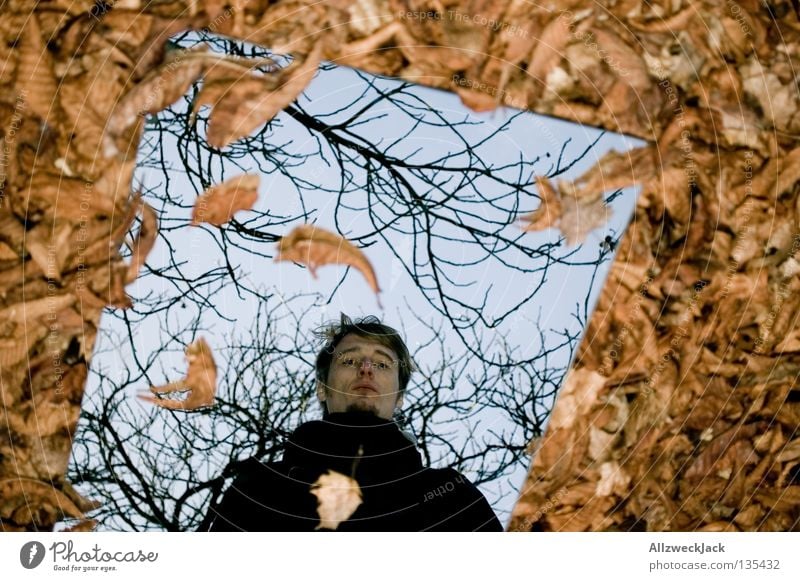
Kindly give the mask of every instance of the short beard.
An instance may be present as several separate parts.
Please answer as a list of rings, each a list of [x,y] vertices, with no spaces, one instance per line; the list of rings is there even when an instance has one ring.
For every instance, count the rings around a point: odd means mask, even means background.
[[[345,411],[347,413],[369,415],[377,417],[377,414],[374,403],[366,399],[360,399],[348,405]]]

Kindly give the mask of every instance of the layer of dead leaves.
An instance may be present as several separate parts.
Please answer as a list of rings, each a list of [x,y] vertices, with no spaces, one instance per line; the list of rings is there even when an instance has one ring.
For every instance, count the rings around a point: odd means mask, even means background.
[[[554,55],[547,78],[559,96],[592,102],[578,70],[603,83],[594,112],[586,110],[586,121],[613,126],[624,128],[651,128],[653,145],[624,154],[611,151],[572,185],[580,192],[602,192],[634,185],[642,188],[634,220],[620,243],[617,257],[573,366],[559,395],[546,433],[535,446],[532,468],[508,527],[512,530],[800,531],[800,394],[796,379],[800,369],[800,235],[800,147],[784,131],[797,126],[798,94],[786,94],[788,61],[782,50],[770,50],[756,41],[780,32],[792,52],[800,45],[800,26],[794,11],[778,24],[757,3],[741,4],[748,33],[722,9],[693,6],[677,10],[662,2],[657,16],[638,3],[638,15],[628,17],[629,32],[619,31],[614,24],[593,37],[610,52],[628,75],[601,79],[586,44],[565,46],[571,62]],[[563,226],[565,192],[539,180],[542,204],[528,219],[534,229]],[[634,56],[643,60],[658,92],[646,89]],[[681,21],[684,27],[673,42],[663,42]],[[771,97],[783,103],[781,111],[767,105]],[[552,111],[561,114],[566,110],[554,102]],[[712,23],[709,30],[691,22]],[[597,27],[594,15],[584,19]]]
[[[471,107],[484,111],[502,103],[639,136],[654,144],[628,156],[610,153],[580,181],[550,187],[539,181],[542,206],[529,219],[534,228],[558,227],[568,240],[580,240],[597,218],[598,195],[634,182],[643,189],[634,224],[620,244],[618,258],[556,410],[558,420],[544,438],[512,526],[581,530],[609,528],[786,530],[797,526],[798,485],[796,368],[800,344],[797,321],[800,260],[797,244],[800,116],[794,64],[800,25],[792,2],[739,0],[736,14],[728,4],[625,0],[608,5],[573,1],[566,10],[546,10],[534,3],[449,0],[417,0],[242,3],[227,18],[220,2],[172,2],[142,6],[118,3],[99,19],[91,15],[92,1],[68,6],[12,4],[0,20],[0,125],[4,140],[14,132],[0,174],[0,321],[5,405],[0,422],[12,427],[14,447],[0,442],[0,474],[36,479],[65,469],[86,375],[82,357],[90,357],[102,308],[130,304],[123,288],[140,270],[156,229],[152,217],[142,205],[142,227],[129,265],[116,252],[140,208],[131,202],[130,185],[143,118],[174,102],[195,81],[203,82],[194,113],[208,106],[208,142],[220,148],[272,119],[309,82],[321,58],[454,91]],[[293,53],[290,67],[210,56],[202,50],[165,54],[163,47],[170,35],[213,24],[215,32]],[[303,230],[280,253],[311,268],[336,261],[358,267],[377,293],[378,285],[369,263],[344,243],[331,238],[318,247]],[[30,528],[15,502],[29,492],[50,508],[61,500],[19,488],[4,490],[3,516]],[[51,353],[35,354],[52,325],[58,330],[50,345],[63,358],[81,361],[63,373],[58,394]],[[45,435],[32,436],[35,416],[43,409]],[[36,526],[49,527],[58,509],[47,509]],[[55,309],[27,308],[52,298]],[[437,13],[437,18],[413,18],[412,14]],[[77,254],[79,235],[87,250]]]

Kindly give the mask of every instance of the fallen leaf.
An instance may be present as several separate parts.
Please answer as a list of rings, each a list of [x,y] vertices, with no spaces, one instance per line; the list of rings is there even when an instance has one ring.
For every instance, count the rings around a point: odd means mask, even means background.
[[[569,245],[581,243],[591,231],[604,225],[610,216],[611,210],[606,207],[601,192],[578,186],[575,182],[560,183],[555,189],[546,177],[540,176],[535,180],[539,187],[541,200],[540,207],[530,214],[523,217],[522,229],[526,231],[538,231],[557,226],[564,236]]]
[[[205,59],[197,57],[203,54],[199,51],[206,51],[204,46],[198,50],[176,51],[169,54],[161,66],[136,85],[122,97],[110,116],[106,125],[106,134],[110,137],[117,137],[144,115],[157,113],[177,101],[202,74],[207,63]],[[107,141],[107,150],[111,142]]]
[[[297,227],[279,241],[278,246],[278,253],[274,261],[293,261],[307,265],[313,277],[317,278],[316,269],[327,264],[343,264],[352,266],[362,273],[370,286],[377,295],[380,291],[376,276],[372,266],[362,252],[343,237],[313,225],[306,224]]]
[[[227,223],[238,210],[250,210],[257,200],[258,196],[259,176],[246,174],[242,174],[210,188],[203,193],[197,200],[193,209],[191,225],[197,225],[203,222],[218,226]]]
[[[540,194],[540,205],[535,211],[523,218],[526,222],[523,229],[527,231],[539,231],[557,226],[561,217],[562,209],[560,198],[548,179],[544,176],[536,177],[536,181]]]
[[[551,70],[557,66],[565,56],[565,49],[567,44],[573,36],[570,30],[571,20],[561,15],[548,24],[544,29],[532,53],[531,60],[527,67],[527,73],[534,79],[544,85],[547,77]]]
[[[318,43],[306,58],[277,73],[265,75],[251,73],[249,68],[233,74],[222,75],[222,78],[214,78],[214,70],[209,71],[206,82],[193,107],[193,114],[203,105],[212,105],[206,136],[208,143],[217,148],[222,148],[234,141],[248,135],[259,126],[269,121],[294,101],[310,82],[316,72],[321,61],[322,44]]]
[[[155,243],[158,230],[158,221],[154,210],[146,203],[140,202],[142,207],[141,226],[133,245],[132,250],[132,255],[126,276],[126,282],[129,283],[133,281],[138,277],[141,267],[145,262]]]
[[[62,492],[46,482],[27,478],[19,477],[0,480],[0,519],[12,518],[16,514],[29,514],[31,520],[24,522],[15,521],[19,524],[26,524],[33,521],[34,516],[30,507],[36,507],[36,512],[53,512],[61,517],[84,518],[83,512]],[[35,516],[42,517],[41,513]]]
[[[188,371],[185,378],[159,387],[151,386],[150,391],[156,394],[165,394],[186,391],[191,391],[185,400],[177,400],[161,399],[144,395],[137,395],[141,399],[167,409],[189,411],[213,405],[215,396],[217,380],[217,369],[211,349],[205,340],[201,338],[186,347],[185,353],[188,364]]]
[[[48,279],[60,281],[62,271],[71,251],[69,240],[72,230],[72,224],[58,220],[55,225],[50,226],[45,223],[40,224],[26,233],[24,237],[26,249]]]
[[[58,106],[58,93],[50,53],[45,47],[40,30],[38,15],[34,13],[28,17],[27,24],[21,36],[19,46],[19,59],[17,71],[17,85],[20,95],[32,112],[45,121],[51,122],[57,118],[60,112]]]
[[[330,470],[325,474],[321,475],[311,486],[310,492],[317,497],[318,501],[317,511],[320,518],[320,523],[315,529],[322,528],[336,530],[340,523],[348,519],[356,510],[362,502],[362,494],[357,481],[340,473]]]
[[[93,532],[97,525],[98,521],[94,519],[84,519],[79,521],[74,525],[64,529],[59,532]]]

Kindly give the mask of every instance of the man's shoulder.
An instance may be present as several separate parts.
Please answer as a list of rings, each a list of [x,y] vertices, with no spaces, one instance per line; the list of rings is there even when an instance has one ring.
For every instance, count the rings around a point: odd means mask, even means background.
[[[423,475],[429,482],[437,482],[445,484],[449,482],[454,486],[461,485],[466,485],[470,487],[474,487],[471,481],[459,471],[450,467],[443,468],[425,468],[423,471]]]
[[[268,460],[255,456],[243,460],[240,465],[236,468],[235,475],[235,481],[240,484],[250,482],[261,482],[271,477],[281,477],[286,475],[287,469],[285,463],[281,460]]]
[[[452,468],[427,468],[423,477],[425,479],[423,503],[429,503],[429,513],[439,516],[438,520],[427,530],[452,531],[501,531],[502,527],[482,492],[462,473]]]

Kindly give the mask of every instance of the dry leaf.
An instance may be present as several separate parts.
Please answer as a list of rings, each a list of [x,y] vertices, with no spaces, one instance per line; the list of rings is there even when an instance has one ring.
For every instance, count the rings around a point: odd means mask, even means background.
[[[69,527],[64,529],[59,532],[93,532],[97,525],[98,521],[94,519],[84,519],[79,521],[75,524]]]
[[[536,182],[540,193],[540,205],[534,212],[522,218],[527,222],[522,229],[528,231],[539,231],[557,226],[562,214],[562,208],[559,196],[547,178],[543,176],[536,178]]]
[[[533,51],[530,62],[527,67],[527,73],[534,79],[544,85],[547,77],[551,70],[559,64],[565,55],[565,47],[572,37],[570,30],[571,21],[560,15],[545,27]]]
[[[158,221],[154,210],[147,203],[139,202],[142,206],[141,227],[133,244],[131,261],[126,274],[126,282],[129,283],[135,280],[138,276],[140,270],[155,243],[158,231]]]
[[[161,399],[140,394],[139,398],[167,409],[188,411],[210,406],[213,404],[216,391],[217,377],[217,369],[211,349],[205,340],[201,338],[188,346],[185,351],[188,364],[188,371],[185,378],[159,387],[151,386],[150,391],[156,394],[165,394],[190,390],[189,396],[184,400],[175,400]]]
[[[542,176],[535,181],[539,186],[542,201],[540,207],[532,213],[522,218],[526,222],[521,227],[526,231],[537,231],[546,229],[557,225],[569,245],[580,244],[591,231],[604,225],[611,215],[611,210],[606,207],[601,192],[577,187],[574,182],[560,183],[555,189],[546,177]]]
[[[317,511],[320,518],[320,523],[315,529],[322,528],[336,530],[340,523],[348,519],[356,510],[362,502],[362,494],[357,481],[340,473],[330,470],[325,474],[321,475],[311,486],[310,492],[317,497],[318,501]]]
[[[72,230],[72,224],[58,220],[52,227],[45,223],[40,224],[25,234],[25,247],[33,259],[40,267],[46,278],[61,281],[61,273],[72,249],[69,241]]]
[[[353,266],[363,274],[370,286],[377,295],[380,291],[376,276],[372,266],[362,252],[343,237],[313,225],[306,224],[297,227],[279,241],[278,246],[278,253],[274,261],[285,261],[289,260],[307,265],[313,277],[317,278],[316,269],[327,264],[343,264]]]
[[[293,102],[306,87],[314,76],[321,61],[322,43],[317,43],[311,53],[303,60],[280,72],[277,77],[250,74],[227,78],[203,88],[193,108],[194,113],[203,105],[212,103],[213,107],[209,117],[207,132],[207,140],[213,147],[222,148],[234,141],[248,135],[259,126],[271,120],[280,112]]]
[[[0,521],[10,518],[21,511],[22,515],[26,513],[32,517],[30,508],[35,506],[37,511],[43,511],[54,512],[61,517],[83,518],[83,512],[62,492],[46,482],[20,477],[0,480]]]
[[[236,212],[242,210],[250,210],[258,199],[259,175],[242,174],[210,188],[203,193],[197,200],[193,209],[191,225],[197,225],[203,222],[217,226],[221,226],[229,221]]]
[[[119,136],[145,114],[155,114],[177,101],[202,74],[207,63],[206,59],[198,58],[198,49],[187,51],[173,51],[161,66],[126,93],[114,109],[106,124],[106,153],[110,156],[116,154],[116,149],[109,139]],[[206,51],[205,47],[200,47],[200,51]]]
[[[20,94],[33,113],[43,120],[50,122],[57,118],[59,113],[57,97],[58,93],[51,60],[51,53],[46,49],[42,38],[37,14],[31,14],[28,18],[26,27],[21,36],[19,48],[19,60],[17,72],[18,84]]]

